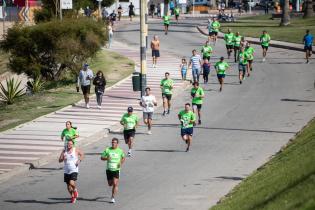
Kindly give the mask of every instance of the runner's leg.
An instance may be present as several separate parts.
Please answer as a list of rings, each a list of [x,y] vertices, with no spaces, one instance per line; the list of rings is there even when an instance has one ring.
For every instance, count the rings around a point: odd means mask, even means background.
[[[112,190],[112,198],[114,198],[118,191],[118,187],[119,179],[115,178],[113,178],[113,183],[112,187],[113,185]]]

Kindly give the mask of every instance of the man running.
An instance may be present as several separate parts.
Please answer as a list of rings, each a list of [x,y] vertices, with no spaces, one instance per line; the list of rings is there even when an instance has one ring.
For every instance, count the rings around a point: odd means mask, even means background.
[[[157,60],[160,56],[160,42],[157,35],[154,35],[153,40],[151,41],[152,57],[152,63],[153,61],[152,67],[155,68],[157,67]]]
[[[195,49],[192,51],[192,55],[190,59],[189,66],[192,70],[193,82],[197,81],[199,82],[200,73],[201,71],[201,67],[202,63],[200,55],[198,55],[196,50]]]
[[[196,115],[196,111],[198,114],[198,123],[200,126],[201,122],[201,111],[204,95],[204,91],[202,87],[200,87],[198,82],[194,82],[193,84],[193,88],[191,89],[192,105],[193,111]]]
[[[165,32],[165,36],[166,35],[168,34],[168,30],[170,23],[170,18],[169,11],[167,14],[163,16],[163,20]]]
[[[206,41],[204,46],[202,46],[201,52],[203,56],[203,60],[208,59],[206,60],[210,61],[210,58],[212,54],[213,49],[212,48],[209,44],[209,41]]]
[[[127,144],[129,149],[127,154],[129,158],[130,157],[131,157],[132,148],[133,144],[133,141],[135,137],[136,127],[137,127],[139,123],[139,119],[137,115],[135,114],[133,114],[133,107],[129,106],[127,110],[127,113],[124,114],[121,119],[120,124],[124,126],[124,131],[123,131],[125,143]]]
[[[245,77],[246,72],[248,72],[248,76],[249,76],[248,67],[248,60],[247,62],[248,55],[245,50],[246,49],[242,48],[241,49],[239,53],[239,57],[238,55],[239,59],[239,83],[242,84],[242,82]]]
[[[176,22],[178,25],[178,21],[180,13],[180,9],[177,4],[174,10]]]
[[[157,106],[157,102],[155,96],[151,94],[151,90],[148,86],[145,90],[145,95],[141,97],[140,106],[144,107],[143,108],[143,118],[144,122],[148,127],[148,134],[150,135],[152,134],[151,130],[152,124],[152,119],[154,111],[154,106]]]
[[[311,35],[309,30],[306,30],[306,33],[303,39],[305,54],[306,52],[306,63],[309,63],[309,58],[311,57],[312,53],[312,47],[314,38],[313,35]]]
[[[226,72],[229,68],[229,64],[228,63],[224,61],[224,57],[222,57],[221,56],[220,61],[219,61],[215,64],[215,68],[217,73],[217,77],[220,84],[220,89],[219,91],[221,92],[223,88],[224,80],[226,73]]]
[[[218,19],[213,18],[213,20],[211,24],[213,33],[213,42],[215,46],[217,38],[217,37],[220,27],[220,23],[216,20]]]
[[[77,91],[81,85],[82,92],[84,96],[85,103],[85,107],[88,109],[90,108],[89,103],[89,96],[90,92],[91,82],[93,79],[94,75],[92,70],[87,67],[89,66],[86,62],[83,66],[83,69],[80,70],[77,82]]]
[[[74,147],[73,145],[73,141],[68,141],[67,146],[67,148],[62,151],[59,158],[59,163],[64,162],[64,181],[67,185],[67,188],[69,193],[71,197],[71,203],[75,203],[77,198],[78,198],[78,191],[76,185],[76,181],[78,176],[79,170],[79,166],[78,168],[79,163],[83,160],[84,156],[84,153],[79,149]]]
[[[115,195],[117,194],[120,175],[121,166],[125,161],[125,155],[122,149],[118,147],[119,140],[117,138],[113,138],[112,141],[112,146],[105,149],[101,156],[101,160],[106,161],[107,161],[107,166],[106,173],[108,184],[112,189],[111,203],[115,203]]]
[[[164,110],[162,115],[164,116],[167,114],[165,113],[170,114],[171,102],[172,94],[173,84],[174,84],[173,80],[169,78],[169,74],[170,75],[167,71],[165,74],[165,78],[161,80],[160,85],[161,91],[162,89],[163,106]]]
[[[252,48],[249,42],[247,42],[245,50],[246,54],[247,52],[248,58],[248,67],[250,71],[253,71],[253,65],[254,55],[255,51],[253,47]]]
[[[263,57],[262,61],[265,62],[266,58],[266,56],[268,49],[271,38],[269,34],[268,34],[266,30],[265,29],[260,37],[260,40],[263,51]]]
[[[129,9],[129,15],[130,21],[132,21],[132,17],[135,15],[134,10],[134,6],[131,1],[129,7],[128,5]]]
[[[239,32],[236,32],[235,36],[233,38],[234,53],[234,57],[235,63],[240,59],[238,57],[239,53],[242,39],[242,37]]]
[[[186,152],[189,152],[190,147],[192,139],[193,133],[193,128],[196,118],[195,114],[191,111],[189,102],[185,104],[185,109],[179,112],[178,117],[181,123],[181,136],[187,145]]]
[[[226,46],[228,58],[229,59],[234,47],[233,42],[234,38],[234,34],[231,31],[231,29],[228,29],[227,33],[224,35],[224,39],[226,43]]]

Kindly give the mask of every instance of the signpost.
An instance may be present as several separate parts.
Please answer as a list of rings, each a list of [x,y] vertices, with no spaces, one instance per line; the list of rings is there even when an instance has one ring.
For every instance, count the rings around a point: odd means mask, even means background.
[[[73,5],[72,0],[60,0],[60,6],[59,4],[60,12],[60,20],[62,20],[62,10],[65,9],[73,9]]]

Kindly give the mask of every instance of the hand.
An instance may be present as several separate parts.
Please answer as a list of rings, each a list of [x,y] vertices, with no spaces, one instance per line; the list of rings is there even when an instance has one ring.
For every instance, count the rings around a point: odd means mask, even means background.
[[[76,167],[78,167],[78,166],[81,161],[82,160],[77,160],[76,165],[75,163]]]

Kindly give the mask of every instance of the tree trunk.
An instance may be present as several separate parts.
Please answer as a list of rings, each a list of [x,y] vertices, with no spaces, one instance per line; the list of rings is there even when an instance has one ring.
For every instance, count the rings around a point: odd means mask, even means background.
[[[313,1],[311,0],[306,0],[305,3],[306,5],[304,14],[304,18],[309,18],[314,16],[313,3]]]
[[[289,0],[284,0],[284,3],[282,12],[282,16],[280,26],[286,26],[290,24],[290,15]]]

